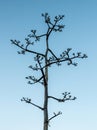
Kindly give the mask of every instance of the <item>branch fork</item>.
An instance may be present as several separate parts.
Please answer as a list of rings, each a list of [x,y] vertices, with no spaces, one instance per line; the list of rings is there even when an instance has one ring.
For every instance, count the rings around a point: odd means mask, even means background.
[[[67,50],[63,51],[59,56],[58,58],[53,51],[49,48],[49,39],[50,35],[54,32],[62,32],[64,27],[66,27],[62,24],[60,24],[61,20],[63,20],[64,16],[65,15],[59,15],[54,17],[53,21],[51,21],[51,19],[47,12],[41,15],[44,19],[44,23],[45,22],[47,26],[47,30],[46,33],[40,34],[42,35],[37,35],[36,30],[31,30],[31,34],[28,35],[26,39],[25,37],[25,44],[22,44],[20,41],[16,40],[11,40],[11,43],[18,47],[22,51],[18,51],[18,54],[23,54],[23,55],[27,52],[33,55],[34,60],[36,64],[35,65],[34,67],[31,65],[28,67],[34,71],[36,71],[40,74],[38,78],[37,78],[34,76],[29,76],[25,78],[29,80],[28,83],[30,84],[41,83],[44,87],[44,103],[43,107],[40,106],[36,104],[34,104],[30,98],[26,98],[24,97],[20,100],[23,101],[26,103],[30,104],[35,107],[43,111],[44,113],[44,126],[43,130],[48,130],[48,126],[50,121],[56,117],[62,114],[62,112],[58,111],[60,112],[56,113],[54,112],[52,117],[48,118],[48,99],[52,99],[57,101],[61,103],[62,102],[68,101],[70,100],[74,100],[77,98],[71,96],[70,92],[66,92],[62,93],[62,98],[57,98],[53,96],[49,96],[48,93],[48,70],[51,65],[55,65],[55,64],[59,66],[62,64],[60,63],[66,62],[68,66],[69,65],[77,66],[77,63],[73,60],[87,58],[87,55],[80,52],[76,53],[71,53],[72,48],[67,48]],[[41,38],[45,38],[45,44],[46,46],[45,51],[44,53],[38,52],[36,49],[34,52],[34,49],[30,47],[32,46],[36,43],[34,42],[39,42]]]

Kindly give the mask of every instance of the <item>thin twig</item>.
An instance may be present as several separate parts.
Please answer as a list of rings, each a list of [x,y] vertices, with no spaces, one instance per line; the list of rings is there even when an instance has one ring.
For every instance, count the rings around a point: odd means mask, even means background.
[[[51,49],[48,49],[51,54],[56,58],[57,61],[58,59],[54,53],[53,53]]]
[[[45,55],[41,53],[36,52],[31,50],[29,50],[26,48],[25,48],[18,44],[13,40],[11,40],[12,44],[16,45],[17,46],[23,50],[27,52],[28,52],[39,55],[45,57]]]
[[[62,114],[62,112],[61,112],[56,113],[58,114],[54,113],[54,117],[53,115],[52,117],[48,119],[48,122],[54,118]]]
[[[35,104],[31,102],[31,99],[25,98],[24,97],[20,100],[22,101],[26,101],[25,102],[34,106],[42,110],[44,110],[44,108],[40,107],[40,106]]]
[[[64,92],[66,93],[62,93],[63,97],[64,98],[57,98],[53,96],[49,96],[47,97],[55,100],[59,102],[64,102],[68,100],[75,100],[76,98],[77,97],[73,97],[69,94],[71,93]]]

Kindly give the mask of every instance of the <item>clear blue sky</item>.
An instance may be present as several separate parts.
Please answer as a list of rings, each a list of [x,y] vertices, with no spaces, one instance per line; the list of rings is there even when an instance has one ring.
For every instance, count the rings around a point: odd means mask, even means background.
[[[66,130],[97,130],[97,0],[35,0],[0,0],[0,130],[42,130],[42,122],[43,116],[41,111],[31,106],[21,102],[20,100],[22,96],[31,97],[34,102],[38,104],[42,105],[42,98],[43,90],[41,86],[37,85],[30,87],[26,82],[25,77],[31,73],[28,67],[34,60],[28,54],[27,56],[17,55],[18,48],[10,44],[10,39],[15,39],[23,40],[29,34],[31,29],[36,29],[40,32],[44,32],[45,26],[41,17],[41,13],[48,12],[52,17],[58,14],[65,14],[65,18],[63,22],[66,26],[63,32],[54,35],[54,38],[51,38],[51,47],[54,49],[55,53],[59,53],[69,47],[76,51],[80,51],[88,55],[88,59],[77,61],[79,62],[78,67],[68,66],[64,64],[59,68],[55,67],[50,70],[50,93],[60,97],[62,92],[67,91],[71,91],[72,95],[77,96],[77,100],[60,104],[55,103],[57,102],[50,101],[50,116],[54,110],[56,112],[61,110],[63,113],[62,115],[52,121],[49,130]]]

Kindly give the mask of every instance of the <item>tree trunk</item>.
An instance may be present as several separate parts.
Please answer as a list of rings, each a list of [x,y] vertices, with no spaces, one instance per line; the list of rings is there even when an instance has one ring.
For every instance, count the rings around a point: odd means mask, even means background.
[[[46,86],[44,89],[44,126],[43,130],[48,130],[48,88]]]
[[[45,70],[45,77],[44,90],[44,125],[43,130],[48,130],[48,67],[46,67]]]
[[[46,41],[46,46],[45,59],[45,64],[46,68],[45,66],[45,71],[44,74],[45,72],[44,85],[44,119],[43,130],[48,130],[48,66],[46,66],[48,62],[48,36],[47,34]]]

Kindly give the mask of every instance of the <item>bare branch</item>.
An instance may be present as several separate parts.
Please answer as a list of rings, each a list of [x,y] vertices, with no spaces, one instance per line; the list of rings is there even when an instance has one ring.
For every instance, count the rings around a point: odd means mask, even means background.
[[[29,68],[35,71],[36,69],[36,71],[40,70],[40,69],[36,63],[34,67],[31,65],[30,64]]]
[[[38,79],[33,76],[29,76],[25,78],[33,81],[33,83],[30,81],[28,81],[28,84],[32,84],[39,83],[43,84],[43,81],[41,81],[43,78],[43,76],[42,76]]]
[[[31,102],[31,99],[23,97],[21,100],[21,101],[25,101],[25,102],[34,106],[42,110],[43,110],[45,109]]]
[[[37,54],[44,57],[45,55],[41,53],[38,53],[38,52],[27,49],[27,45],[25,49],[23,46],[24,45],[20,45],[17,40],[11,40],[12,44],[16,45],[17,46],[25,52],[29,52],[33,54]],[[21,54],[22,54],[22,53],[21,52]]]
[[[71,48],[68,48],[66,51],[63,52],[62,54],[60,55],[60,57],[56,59],[55,57],[54,58],[53,57],[49,61],[45,66],[43,66],[43,68],[47,67],[47,66],[50,66],[54,64],[61,65],[60,63],[67,61],[67,63],[68,65],[74,65],[74,66],[77,66],[77,63],[76,62],[73,62],[74,59],[84,59],[84,58],[87,58],[87,55],[86,54],[81,55],[81,53],[79,52],[77,54],[73,53],[72,56],[70,56],[70,51],[71,51]],[[53,56],[54,56],[54,55]]]
[[[53,53],[51,49],[48,49],[48,50],[56,59],[57,61],[58,59],[54,53]]]
[[[48,14],[48,13],[43,14],[42,12],[42,18],[43,16],[46,24],[47,24],[48,28],[52,28],[50,27],[53,26],[53,22],[52,24],[51,19],[49,15]]]
[[[40,40],[40,38],[46,36],[46,32],[45,34],[37,35],[36,34],[36,30],[31,30],[31,33],[33,34],[29,34],[28,37],[31,38],[35,38],[35,40],[36,42]]]
[[[48,122],[58,116],[62,114],[63,113],[59,111],[60,112],[56,113],[54,111],[53,115],[54,114],[50,119],[49,117]]]
[[[64,18],[64,15],[60,15],[56,16],[55,17],[53,22],[51,22],[51,19],[49,15],[47,14],[49,13],[46,13],[41,15],[44,17],[45,22],[47,25],[49,29],[49,34],[53,31],[57,32],[57,31],[61,32],[64,27],[64,25],[60,24],[56,24]]]
[[[68,100],[75,100],[76,98],[77,97],[73,97],[73,99],[70,93],[71,92],[64,92],[66,93],[62,93],[63,97],[64,98],[57,98],[53,96],[48,96],[48,98],[51,98],[59,102],[64,102]]]
[[[45,77],[44,70],[43,72],[43,67],[41,65],[40,59],[41,60],[39,55],[37,55],[37,61],[39,65],[42,75],[44,80],[44,84],[46,85],[47,83]]]

